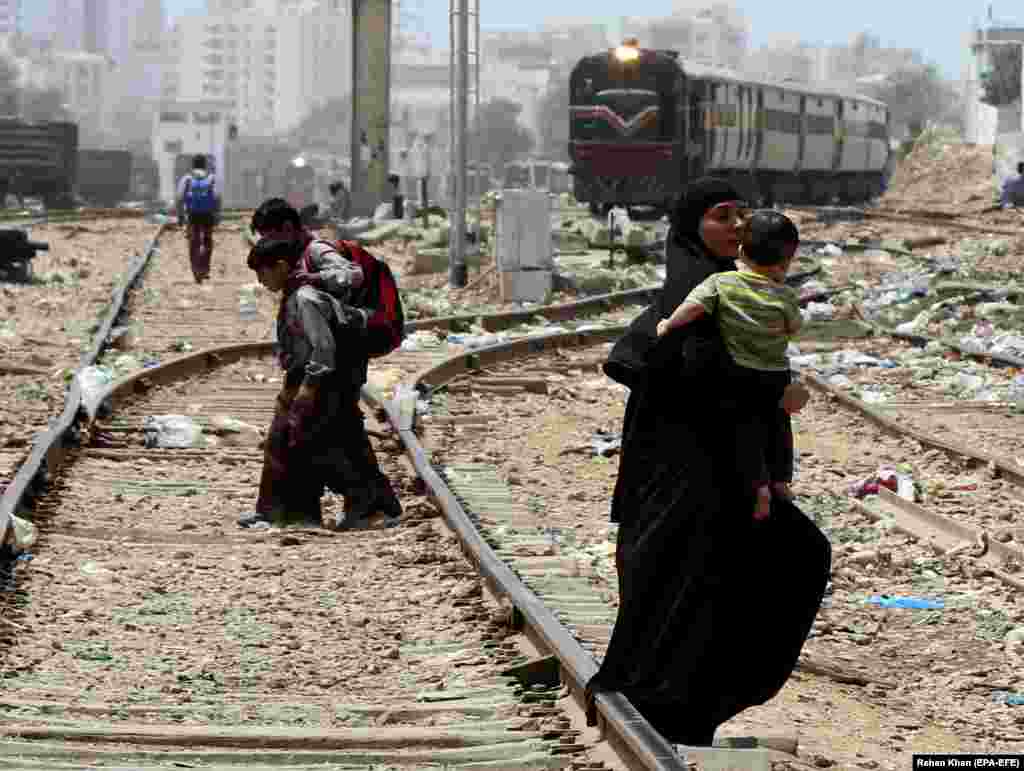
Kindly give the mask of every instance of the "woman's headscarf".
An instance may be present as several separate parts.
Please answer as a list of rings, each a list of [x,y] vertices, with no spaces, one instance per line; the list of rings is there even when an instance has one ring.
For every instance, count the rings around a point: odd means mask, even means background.
[[[741,196],[731,184],[724,180],[712,177],[702,177],[690,183],[676,202],[670,217],[673,236],[680,242],[687,240],[702,243],[698,231],[700,223],[708,209],[720,203],[742,199]]]

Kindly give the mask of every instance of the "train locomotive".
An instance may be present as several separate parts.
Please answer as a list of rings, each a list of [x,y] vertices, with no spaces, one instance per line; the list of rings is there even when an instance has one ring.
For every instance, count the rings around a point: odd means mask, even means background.
[[[889,113],[885,104],[867,97],[793,82],[754,79],[726,70],[680,60],[676,51],[642,49],[634,39],[616,49],[582,58],[570,72],[570,168],[576,200],[588,203],[595,215],[617,205],[668,208],[690,179],[709,174],[728,179],[753,203],[831,204],[866,201],[883,193],[889,152]]]

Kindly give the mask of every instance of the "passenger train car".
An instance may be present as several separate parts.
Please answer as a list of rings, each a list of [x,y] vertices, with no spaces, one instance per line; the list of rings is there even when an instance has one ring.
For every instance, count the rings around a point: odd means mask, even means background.
[[[614,50],[581,58],[570,74],[570,155],[575,197],[596,212],[614,205],[650,205],[666,208],[690,179],[709,174],[729,179],[752,202],[826,203],[864,201],[880,194],[889,150],[889,113],[885,104],[871,98],[794,82],[753,79],[735,73],[680,60],[676,51],[642,49],[632,39]]]

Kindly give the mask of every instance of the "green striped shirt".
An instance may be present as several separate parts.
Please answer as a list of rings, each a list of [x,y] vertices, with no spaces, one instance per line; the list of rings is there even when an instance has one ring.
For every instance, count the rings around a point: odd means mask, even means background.
[[[736,363],[747,368],[770,371],[789,370],[789,364],[786,350],[790,340],[798,330],[802,320],[799,307],[799,296],[794,289],[754,272],[744,270],[715,273],[692,290],[684,302],[701,304],[709,315],[718,311],[716,318],[726,346]]]

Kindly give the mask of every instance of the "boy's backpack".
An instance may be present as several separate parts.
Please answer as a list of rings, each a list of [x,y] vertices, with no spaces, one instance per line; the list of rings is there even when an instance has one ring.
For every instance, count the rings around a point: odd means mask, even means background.
[[[199,178],[192,176],[187,180],[184,199],[186,211],[191,215],[198,214],[202,215],[213,214],[216,209],[216,204],[213,180],[211,176]]]
[[[374,256],[354,241],[340,240],[333,244],[340,254],[363,270],[364,282],[348,300],[348,304],[371,311],[367,321],[367,355],[372,358],[384,356],[400,346],[405,337],[405,324],[404,313],[396,281],[388,265]],[[313,272],[308,248],[303,255],[303,270],[308,273]]]

